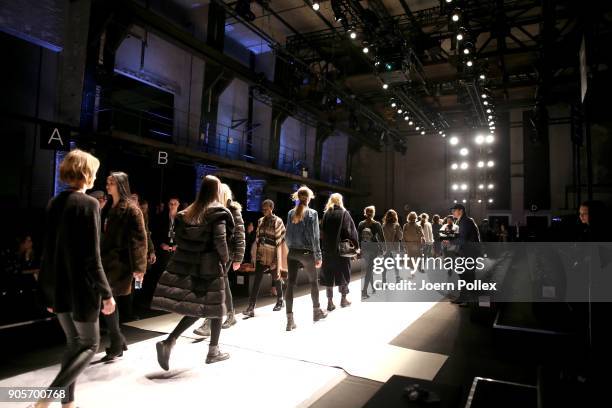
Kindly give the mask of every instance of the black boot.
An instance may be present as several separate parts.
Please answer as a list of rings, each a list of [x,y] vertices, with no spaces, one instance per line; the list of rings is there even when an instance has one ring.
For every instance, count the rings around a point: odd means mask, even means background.
[[[278,299],[275,306],[274,305],[273,311],[279,311],[284,307],[284,303],[282,299]]]
[[[294,313],[287,313],[287,322],[286,331],[290,331],[296,329],[297,326],[296,325],[294,321],[293,314]]]
[[[328,298],[328,300],[327,311],[331,312],[332,311],[336,308],[333,302],[333,300],[332,298]]]
[[[323,311],[323,310],[319,308],[315,308],[314,310],[313,308],[313,320],[314,322],[318,321],[327,317],[327,313]]]
[[[370,297],[367,292],[367,290],[362,290],[361,296],[362,300],[367,299]]]
[[[254,310],[255,305],[251,303],[242,313],[243,313],[245,319],[255,317]]]
[[[230,356],[229,353],[224,353],[220,351],[218,346],[209,346],[209,351],[206,358],[206,364],[210,364],[218,362],[229,359]]]
[[[103,362],[108,362],[113,360],[118,357],[122,357],[123,355],[123,351],[127,351],[127,346],[124,341],[122,344],[117,345],[111,344],[111,346],[105,349],[106,353],[106,355],[100,360]]]
[[[158,362],[161,368],[165,370],[169,370],[169,359],[171,351],[176,341],[172,339],[166,339],[168,340],[161,341],[156,343],[157,355]]]

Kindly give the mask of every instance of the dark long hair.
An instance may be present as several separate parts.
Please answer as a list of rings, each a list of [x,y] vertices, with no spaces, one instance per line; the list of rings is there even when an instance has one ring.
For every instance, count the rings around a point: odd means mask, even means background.
[[[110,175],[114,180],[116,184],[120,197],[120,201],[129,200],[131,199],[131,192],[129,183],[129,179],[127,174],[123,172],[111,172]]]
[[[201,223],[204,211],[214,203],[220,203],[222,193],[221,188],[221,182],[216,176],[207,175],[202,180],[201,186],[196,199],[191,205],[189,205],[185,211],[185,217],[187,221],[192,224]]]

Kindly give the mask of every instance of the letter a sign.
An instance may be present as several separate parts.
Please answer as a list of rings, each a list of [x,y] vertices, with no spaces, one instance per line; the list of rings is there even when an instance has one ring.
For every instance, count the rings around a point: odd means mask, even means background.
[[[40,131],[40,149],[70,151],[70,144],[69,140],[70,136],[70,132],[68,128],[61,126],[41,126]]]

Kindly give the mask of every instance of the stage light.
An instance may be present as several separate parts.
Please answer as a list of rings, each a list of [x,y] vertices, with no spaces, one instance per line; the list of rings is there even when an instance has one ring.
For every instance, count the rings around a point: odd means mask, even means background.
[[[469,154],[469,150],[466,148],[462,148],[461,150],[460,148],[459,154],[463,156],[467,156]]]
[[[473,66],[473,62],[472,60],[468,60],[466,64],[468,67],[472,67]]]
[[[483,99],[486,99],[487,98],[487,94],[483,94],[481,95]]]
[[[479,198],[478,203],[482,203],[482,200],[480,199]]]
[[[446,3],[452,3],[453,0],[446,0]]]
[[[453,22],[458,22],[460,19],[460,12],[459,10],[455,10],[452,15],[451,18]]]
[[[449,139],[449,143],[454,146],[458,144],[459,143],[459,139],[456,137],[452,137]]]
[[[388,84],[384,83],[382,86],[382,87],[384,90],[388,89]]]
[[[460,168],[463,170],[467,170],[469,168],[469,164],[466,162],[462,162]]]
[[[477,163],[477,167],[479,168],[483,168],[485,165],[484,161],[480,161]]]
[[[494,166],[494,161],[491,160],[487,162],[487,167],[491,168],[492,167]]]
[[[443,131],[440,130],[438,133],[441,135],[443,134]]]
[[[478,189],[483,190],[484,189],[484,185],[483,184],[479,184]]]
[[[456,37],[456,38],[458,41],[462,41],[464,38],[463,34],[462,33],[458,33]]]
[[[414,125],[414,122],[413,121],[409,121],[409,125],[412,126]]]
[[[446,136],[445,132],[444,134],[443,132],[441,136],[443,137],[441,138],[443,138],[447,137]]]
[[[495,125],[494,121],[490,121],[489,124],[490,128],[491,127]]]
[[[490,126],[490,130],[492,134],[493,132],[496,128],[495,126],[494,126]]]
[[[486,143],[488,144],[492,144],[494,141],[494,137],[493,135],[490,135],[486,136]]]
[[[397,113],[400,114],[404,111],[400,108],[401,109],[398,109]]]
[[[457,200],[452,201],[455,203],[453,204],[457,204]]]
[[[493,203],[493,199],[491,197],[488,201],[488,203]]]
[[[488,101],[485,100],[483,103],[483,105],[488,106],[489,105]]]
[[[468,185],[464,183],[464,184],[461,185],[461,190],[463,191],[467,191],[468,187]]]
[[[493,118],[492,114],[491,116],[490,114],[488,117],[489,120],[492,120]]]
[[[318,11],[320,8],[320,4],[318,2],[314,2],[312,5],[312,8],[316,11]]]
[[[463,51],[465,55],[469,55],[470,53],[470,52],[469,48],[464,48],[464,51]]]
[[[427,133],[424,131],[425,130],[421,131],[421,135],[425,135]]]
[[[355,31],[351,30],[349,35],[351,39],[356,39],[357,37],[357,33]]]
[[[488,113],[492,113],[492,110],[491,109],[487,109],[486,112]]]
[[[404,119],[406,121],[410,120],[409,119],[409,116],[405,116]]]
[[[364,54],[367,54],[369,51],[369,49],[366,45],[362,50]]]
[[[391,105],[392,108],[394,108],[398,105],[394,102],[392,102]]]
[[[492,184],[490,184],[487,186],[489,190],[492,190],[494,187],[494,185]]]
[[[420,127],[418,126],[417,125],[415,129],[418,131],[420,130]]]
[[[453,191],[454,190],[455,191],[459,189],[459,186],[457,184],[453,184],[451,187]]]
[[[479,136],[476,136],[475,140],[476,144],[480,145],[484,143],[485,139],[485,137],[481,135],[477,135]]]
[[[376,60],[374,64],[375,66],[379,66],[380,65],[380,61]]]
[[[459,166],[458,165],[457,163],[453,163],[451,166],[452,171],[453,170],[457,170]]]
[[[486,77],[485,74],[481,74],[480,77],[481,80],[485,80]]]
[[[464,199],[462,201],[464,204],[468,202],[466,201],[468,200]]]

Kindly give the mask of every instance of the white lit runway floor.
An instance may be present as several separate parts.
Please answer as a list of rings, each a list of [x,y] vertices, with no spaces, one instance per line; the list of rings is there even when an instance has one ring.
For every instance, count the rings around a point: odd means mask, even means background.
[[[335,293],[337,308],[325,319],[313,324],[310,294],[294,299],[294,312],[297,329],[291,332],[285,332],[285,311],[273,312],[271,305],[256,309],[256,317],[244,321],[238,314],[238,324],[221,332],[221,349],[231,354],[230,360],[210,365],[203,364],[208,344],[204,341],[196,341],[197,337],[191,332],[200,322],[185,332],[173,350],[170,362],[170,371],[164,372],[157,364],[155,346],[165,335],[133,344],[123,357],[110,364],[95,364],[88,368],[77,383],[77,402],[81,408],[113,407],[221,406],[226,407],[281,407],[308,406],[343,379],[347,374],[384,382],[393,374],[431,380],[446,360],[446,356],[393,346],[388,343],[436,303],[363,303],[358,299],[360,280],[351,283],[352,305],[344,309],[339,307],[339,294]],[[47,386],[60,368],[55,365],[0,381],[0,387],[13,386]],[[128,324],[141,329],[167,333],[174,328],[181,316],[169,314]],[[322,307],[327,304],[323,290],[320,295]],[[103,357],[102,352],[95,359]]]

